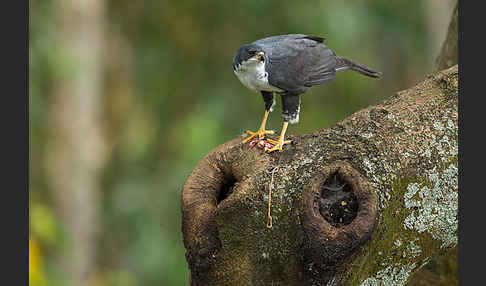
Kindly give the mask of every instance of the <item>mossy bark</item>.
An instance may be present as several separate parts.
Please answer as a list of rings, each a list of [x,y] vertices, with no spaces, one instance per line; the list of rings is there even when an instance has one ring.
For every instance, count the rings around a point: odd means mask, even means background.
[[[456,247],[445,252],[438,256],[433,257],[428,264],[415,274],[410,280],[407,285],[412,286],[426,285],[430,286],[439,285],[458,285],[458,250],[456,245]],[[453,11],[446,35],[439,55],[436,60],[436,66],[437,70],[442,70],[458,64],[458,47],[459,31],[458,4],[457,2]]]
[[[182,229],[192,285],[404,285],[413,273],[425,265],[434,257],[455,247],[457,243],[457,191],[458,65],[430,76],[414,87],[396,94],[380,104],[363,109],[331,127],[308,134],[289,137],[294,143],[285,146],[283,151],[267,154],[257,147],[241,143],[241,137],[221,145],[204,157],[188,178],[182,190]],[[326,186],[333,176],[340,182],[335,184],[352,192],[359,206],[351,222],[344,224],[323,215],[323,201],[335,198],[335,206],[346,205],[342,198],[327,196],[332,188]],[[269,194],[271,199],[272,228],[267,227]]]

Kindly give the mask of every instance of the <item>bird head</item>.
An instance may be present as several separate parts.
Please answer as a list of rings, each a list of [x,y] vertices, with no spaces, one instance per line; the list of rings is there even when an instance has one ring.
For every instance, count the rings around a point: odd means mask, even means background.
[[[233,69],[236,70],[242,66],[243,65],[247,64],[264,62],[265,60],[264,53],[261,48],[257,45],[253,44],[248,44],[250,45],[244,45],[239,48],[233,60]]]

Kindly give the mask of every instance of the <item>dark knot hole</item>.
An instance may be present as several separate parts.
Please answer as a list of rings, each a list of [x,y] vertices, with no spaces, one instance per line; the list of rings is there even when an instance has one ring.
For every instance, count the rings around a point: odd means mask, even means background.
[[[358,211],[359,203],[350,183],[346,181],[345,177],[338,170],[329,175],[324,182],[320,191],[320,196],[318,200],[319,210],[323,218],[333,226],[338,228],[351,223],[356,218]]]
[[[223,179],[223,181],[220,189],[217,196],[217,204],[219,204],[233,193],[233,190],[237,182],[237,179],[231,174],[226,174]]]

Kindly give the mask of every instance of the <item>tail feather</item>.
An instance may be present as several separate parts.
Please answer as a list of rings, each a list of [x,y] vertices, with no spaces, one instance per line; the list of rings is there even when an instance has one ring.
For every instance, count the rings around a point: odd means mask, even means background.
[[[336,72],[339,72],[350,69],[352,70],[360,73],[367,76],[377,78],[381,76],[383,74],[380,72],[378,72],[366,66],[346,58],[340,56],[336,56],[336,69],[335,67]]]

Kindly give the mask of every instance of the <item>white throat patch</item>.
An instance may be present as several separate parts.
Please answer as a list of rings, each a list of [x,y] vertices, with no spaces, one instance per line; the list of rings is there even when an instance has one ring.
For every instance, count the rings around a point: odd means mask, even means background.
[[[239,64],[234,72],[243,85],[251,90],[256,91],[262,91],[282,92],[282,90],[269,84],[268,79],[268,74],[265,70],[265,62],[254,59],[256,58],[251,58]]]

